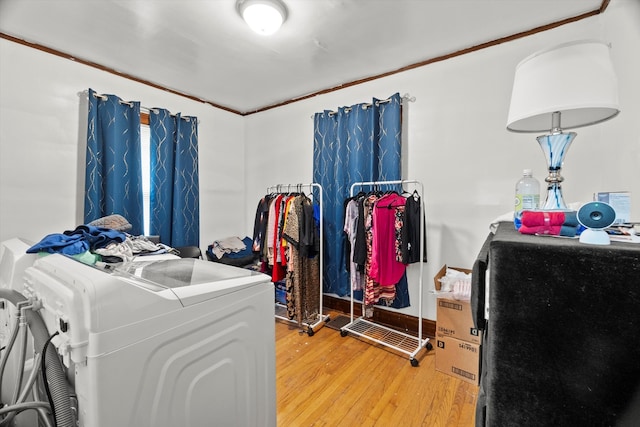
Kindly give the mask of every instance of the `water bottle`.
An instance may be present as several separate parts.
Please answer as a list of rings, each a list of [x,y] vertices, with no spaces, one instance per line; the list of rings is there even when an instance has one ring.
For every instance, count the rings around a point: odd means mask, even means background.
[[[522,178],[516,183],[514,215],[514,221],[517,229],[520,227],[523,210],[531,210],[538,209],[540,200],[540,185],[538,180],[533,177],[531,169],[524,169]]]

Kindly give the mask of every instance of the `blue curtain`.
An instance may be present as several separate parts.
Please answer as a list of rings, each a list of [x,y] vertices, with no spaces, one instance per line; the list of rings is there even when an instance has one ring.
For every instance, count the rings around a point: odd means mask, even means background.
[[[143,234],[143,200],[140,150],[140,102],[124,102],[115,95],[98,95],[89,88],[85,189],[84,218],[85,224],[109,214],[119,214],[125,217],[132,226],[131,234]]]
[[[150,159],[151,177],[150,200],[150,234],[160,235],[160,241],[172,247],[189,246],[199,246],[200,231],[199,226],[199,182],[197,118],[170,114],[167,110],[158,108],[151,110],[149,117],[151,154]]]
[[[350,107],[340,107],[337,112],[326,111],[314,114],[314,157],[313,174],[314,182],[321,184],[323,188],[324,220],[324,292],[344,296],[349,294],[349,278],[345,265],[345,236],[343,231],[344,219],[344,200],[348,198],[351,185],[355,182],[401,180],[401,96],[396,93],[387,100],[381,102],[374,98],[371,104],[357,104]]]

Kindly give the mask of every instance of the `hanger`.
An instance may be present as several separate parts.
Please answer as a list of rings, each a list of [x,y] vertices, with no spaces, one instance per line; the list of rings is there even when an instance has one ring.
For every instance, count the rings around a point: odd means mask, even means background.
[[[401,185],[402,193],[400,194],[404,195],[407,194],[405,195],[410,195],[411,193],[409,191],[405,189],[404,184],[403,182]]]

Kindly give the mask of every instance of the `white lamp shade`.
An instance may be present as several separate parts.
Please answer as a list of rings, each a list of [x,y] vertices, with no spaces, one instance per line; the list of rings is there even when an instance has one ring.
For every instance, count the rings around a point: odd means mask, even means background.
[[[516,132],[544,132],[552,129],[552,113],[561,112],[560,129],[568,129],[600,123],[616,116],[619,112],[617,80],[610,57],[609,46],[602,41],[584,40],[562,44],[536,53],[526,58],[517,65],[515,75],[507,125],[508,130]]]
[[[270,35],[275,33],[283,23],[287,16],[287,11],[285,6],[280,0],[239,0],[237,4],[238,10],[240,14],[250,28],[257,33],[263,35]]]

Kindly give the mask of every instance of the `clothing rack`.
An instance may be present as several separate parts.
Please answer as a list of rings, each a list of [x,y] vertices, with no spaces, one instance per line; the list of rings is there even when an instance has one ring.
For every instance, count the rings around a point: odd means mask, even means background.
[[[415,357],[424,346],[428,351],[433,348],[428,338],[422,339],[422,316],[424,253],[425,249],[423,236],[425,228],[423,190],[423,185],[420,181],[412,180],[395,180],[389,181],[356,182],[351,185],[350,192],[350,197],[354,196],[354,189],[368,187],[375,189],[386,186],[410,184],[419,188],[420,202],[420,258],[418,312],[418,333],[417,337],[383,326],[365,318],[365,303],[363,295],[362,307],[362,316],[354,319],[354,292],[351,288],[350,307],[350,322],[341,328],[341,334],[344,338],[350,333],[388,347],[408,355],[412,366],[416,367],[420,364]]]
[[[317,330],[322,328],[326,322],[330,320],[329,316],[322,315],[323,309],[323,217],[323,190],[321,184],[313,183],[304,184],[300,183],[298,184],[279,184],[271,186],[267,188],[267,193],[282,193],[301,192],[303,188],[308,188],[313,195],[313,189],[318,190],[319,218],[319,230],[320,246],[318,255],[319,259],[319,303],[317,319],[304,319],[308,321],[303,324],[304,330],[311,338]],[[287,315],[287,307],[281,303],[275,302],[275,318],[286,322],[298,324],[295,320],[289,319]]]

